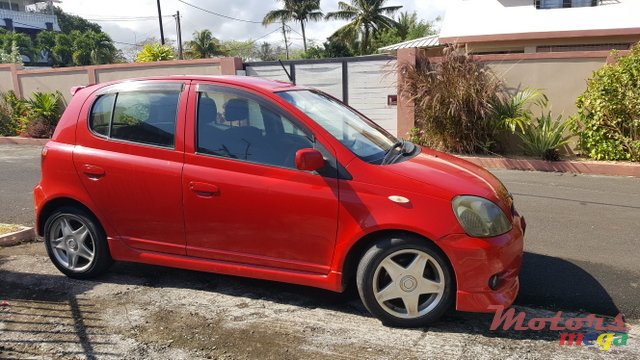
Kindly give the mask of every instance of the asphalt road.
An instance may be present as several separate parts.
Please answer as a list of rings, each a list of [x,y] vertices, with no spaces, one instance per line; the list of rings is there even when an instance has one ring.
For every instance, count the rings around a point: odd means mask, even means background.
[[[640,318],[640,179],[632,178],[593,176],[579,176],[563,174],[496,170],[494,172],[514,195],[517,209],[525,216],[528,224],[525,248],[526,252],[521,277],[521,289],[517,304],[552,310],[573,310],[612,315],[622,312],[630,319]],[[28,225],[33,223],[31,190],[39,178],[39,147],[28,146],[0,145],[0,222],[19,223]]]

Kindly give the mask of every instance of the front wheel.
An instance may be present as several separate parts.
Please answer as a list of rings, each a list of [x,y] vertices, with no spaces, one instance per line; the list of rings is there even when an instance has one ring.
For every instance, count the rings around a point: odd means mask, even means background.
[[[423,326],[438,320],[453,303],[454,284],[453,272],[443,253],[433,244],[422,238],[404,235],[381,240],[369,249],[362,258],[357,269],[357,287],[361,298],[366,308],[386,325],[402,327],[414,327]]]
[[[44,235],[47,252],[54,265],[63,273],[72,278],[84,279],[94,277],[106,271],[112,262],[104,232],[93,216],[83,210],[73,207],[63,207],[54,212],[46,221],[44,229]]]

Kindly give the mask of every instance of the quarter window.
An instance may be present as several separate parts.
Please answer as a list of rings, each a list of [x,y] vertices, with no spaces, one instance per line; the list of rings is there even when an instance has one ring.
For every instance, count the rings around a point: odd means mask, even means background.
[[[114,89],[99,97],[94,104],[89,119],[89,126],[94,133],[110,138],[151,145],[166,147],[173,147],[175,142],[175,133],[177,109],[180,92],[168,89],[155,89],[150,88],[133,91],[126,91],[117,92],[118,89]]]
[[[97,134],[109,137],[109,130],[115,97],[115,94],[107,94],[99,97],[94,104],[90,117],[89,122],[90,128]]]
[[[299,149],[315,147],[311,134],[295,121],[291,120],[277,112],[265,103],[240,92],[218,89],[199,92],[197,119],[197,152],[202,153],[263,164],[291,168],[295,168],[295,154]]]

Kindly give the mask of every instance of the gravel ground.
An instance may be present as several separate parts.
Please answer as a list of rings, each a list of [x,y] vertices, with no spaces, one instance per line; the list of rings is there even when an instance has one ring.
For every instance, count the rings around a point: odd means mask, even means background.
[[[425,329],[395,329],[385,327],[369,316],[354,294],[338,295],[314,289],[262,281],[134,264],[116,263],[107,275],[95,281],[79,281],[66,278],[55,269],[46,256],[42,242],[0,249],[0,300],[8,301],[0,309],[0,359],[20,358],[39,359],[147,359],[255,359],[361,359],[535,359],[640,359],[640,322],[631,320],[629,344],[606,351],[586,346],[559,346],[557,332],[489,331],[492,315],[451,312],[435,325]],[[551,311],[519,307],[532,316],[553,316]]]

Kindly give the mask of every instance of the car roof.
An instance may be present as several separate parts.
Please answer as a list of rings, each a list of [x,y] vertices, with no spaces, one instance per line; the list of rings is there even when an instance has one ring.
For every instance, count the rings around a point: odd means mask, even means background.
[[[165,80],[180,80],[209,81],[232,85],[244,86],[249,88],[265,90],[271,92],[298,89],[305,89],[305,87],[301,87],[287,82],[248,76],[218,76],[196,75],[176,75],[174,76],[158,76],[134,78],[121,80],[97,85],[112,85],[132,81]]]

